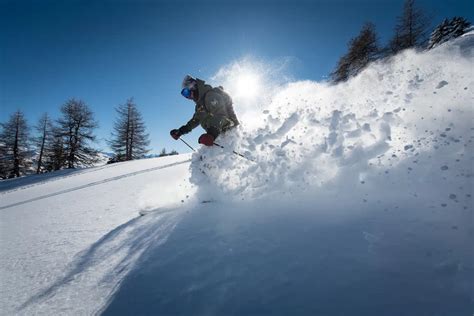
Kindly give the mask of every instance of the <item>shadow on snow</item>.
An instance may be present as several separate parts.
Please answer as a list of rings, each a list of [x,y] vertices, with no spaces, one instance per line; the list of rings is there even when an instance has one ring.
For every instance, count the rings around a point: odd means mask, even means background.
[[[87,249],[77,254],[63,276],[37,294],[31,297],[19,307],[18,311],[23,311],[38,304],[45,304],[49,302],[65,300],[72,301],[78,291],[87,295],[99,295],[104,302],[113,290],[114,291],[128,272],[134,267],[141,255],[151,247],[156,247],[165,242],[169,234],[174,228],[179,218],[179,213],[172,213],[160,214],[151,214],[145,217],[136,217],[112,230],[98,240]],[[84,304],[85,299],[81,296],[79,304]]]
[[[393,225],[392,220],[376,224],[369,218],[345,220],[332,216],[319,216],[311,213],[316,210],[269,210],[262,206],[246,211],[245,207],[218,209],[223,206],[216,203],[194,210],[178,224],[165,243],[158,247],[149,247],[143,254],[139,265],[134,266],[101,312],[106,315],[335,315],[363,314],[368,315],[426,315],[459,314],[470,312],[471,305],[468,290],[469,269],[460,272],[455,262],[445,261],[449,246],[425,230],[410,236],[410,231],[421,225],[409,220]],[[383,229],[384,234],[370,233],[379,229]]]

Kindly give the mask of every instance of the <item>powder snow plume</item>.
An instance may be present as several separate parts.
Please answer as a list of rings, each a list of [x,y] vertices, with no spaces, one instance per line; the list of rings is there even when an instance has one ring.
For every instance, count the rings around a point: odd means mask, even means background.
[[[467,204],[466,196],[472,193],[473,133],[473,118],[474,84],[472,76],[474,35],[472,32],[456,40],[432,50],[423,52],[407,50],[390,59],[373,63],[357,76],[347,82],[335,85],[324,82],[302,81],[273,86],[278,93],[262,107],[258,106],[258,114],[253,113],[253,124],[243,124],[238,130],[220,137],[216,140],[227,148],[204,148],[194,155],[192,181],[200,187],[201,193],[237,200],[250,200],[262,198],[279,199],[293,197],[323,200],[329,193],[351,195],[360,200],[368,200],[362,195],[364,188],[379,187],[377,199],[394,195],[415,197],[438,206],[453,203]],[[231,73],[239,67],[234,65],[221,71],[217,77],[224,79],[222,73]],[[231,153],[234,149],[255,161],[248,161]],[[239,114],[239,100],[234,100],[236,110]]]

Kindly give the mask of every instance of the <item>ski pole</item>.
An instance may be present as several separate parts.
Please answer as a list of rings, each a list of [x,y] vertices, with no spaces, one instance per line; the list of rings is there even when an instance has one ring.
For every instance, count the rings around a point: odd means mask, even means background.
[[[250,161],[255,162],[255,161],[247,157],[242,154],[237,152],[234,149],[232,152],[237,155],[245,159]],[[219,144],[214,142],[213,144],[223,149],[224,149],[224,146],[223,146]]]
[[[194,151],[197,151],[185,141],[180,137],[179,139],[191,149]]]

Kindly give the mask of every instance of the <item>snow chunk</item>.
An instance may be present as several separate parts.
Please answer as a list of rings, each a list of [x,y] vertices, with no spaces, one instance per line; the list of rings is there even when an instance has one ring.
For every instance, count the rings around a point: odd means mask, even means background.
[[[440,89],[449,84],[448,83],[448,82],[444,80],[443,80],[441,81],[440,81],[436,87],[436,89]]]

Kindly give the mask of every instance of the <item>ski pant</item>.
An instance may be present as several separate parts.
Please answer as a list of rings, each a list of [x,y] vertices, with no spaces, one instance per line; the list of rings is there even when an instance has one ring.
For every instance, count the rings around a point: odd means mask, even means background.
[[[216,137],[221,133],[226,131],[234,127],[234,123],[229,118],[221,116],[218,116],[208,115],[201,121],[201,125],[206,131],[208,133]]]

